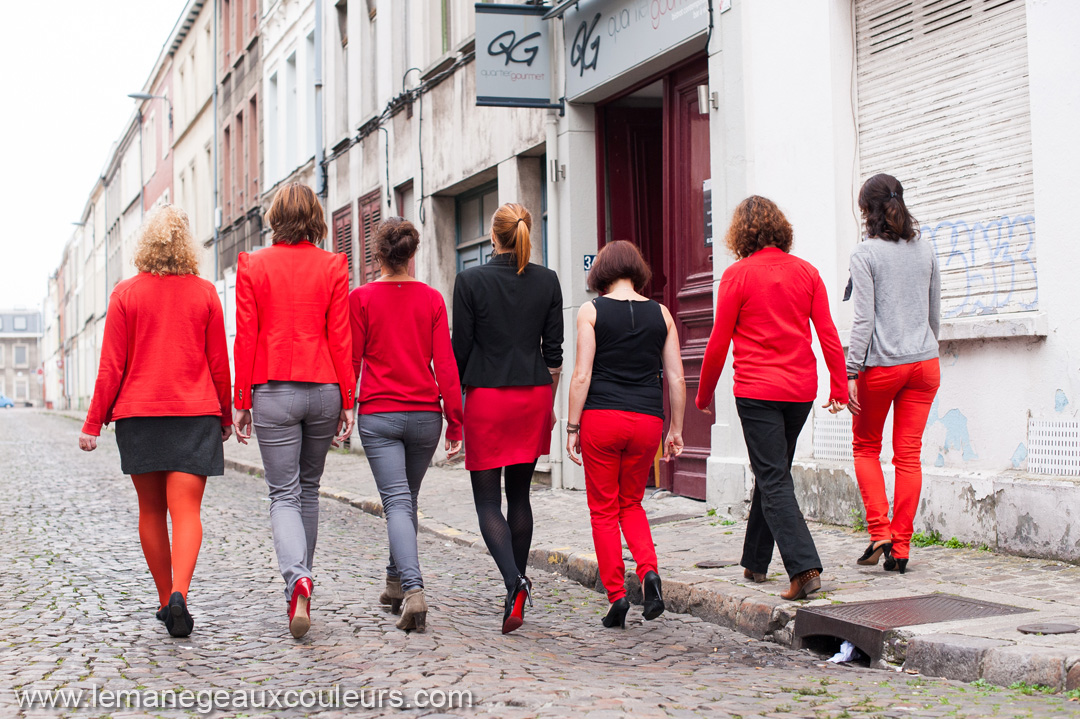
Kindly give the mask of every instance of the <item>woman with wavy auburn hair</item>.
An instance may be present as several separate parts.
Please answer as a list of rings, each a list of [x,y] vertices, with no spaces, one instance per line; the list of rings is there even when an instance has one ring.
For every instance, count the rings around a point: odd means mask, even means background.
[[[273,246],[256,252],[239,254],[236,285],[235,390],[235,424],[238,441],[247,444],[254,423],[269,489],[272,535],[287,598],[290,633],[297,639],[305,635],[310,627],[310,601],[313,588],[312,568],[318,530],[320,481],[329,447],[351,435],[354,417],[355,376],[351,365],[352,341],[349,323],[347,257],[318,248],[328,232],[321,205],[311,188],[296,182],[279,189],[266,216],[273,232]]]
[[[505,634],[522,626],[525,600],[530,600],[531,583],[526,576],[533,526],[529,493],[535,465],[541,455],[549,453],[554,420],[553,401],[562,364],[563,319],[561,286],[556,272],[530,262],[532,217],[526,208],[514,202],[500,206],[491,219],[492,256],[487,264],[465,270],[456,277],[453,302],[453,348],[465,393],[464,419],[465,463],[470,475],[481,534],[502,575],[507,590],[501,631]],[[501,480],[504,474],[507,511],[503,516]]]
[[[726,237],[727,247],[738,260],[724,271],[717,292],[716,318],[703,361],[696,406],[707,413],[727,357],[729,345],[734,345],[734,396],[755,480],[741,563],[746,579],[764,583],[776,544],[790,579],[790,587],[779,596],[788,600],[801,599],[819,590],[822,564],[795,495],[791,470],[797,440],[817,394],[816,359],[811,345],[810,322],[815,328],[831,378],[828,410],[838,413],[848,401],[843,350],[830,313],[826,290],[818,272],[810,263],[789,254],[793,239],[792,226],[774,202],[754,194],[737,205]]]
[[[198,277],[197,257],[186,212],[169,204],[152,213],[143,228],[133,260],[139,274],[116,285],[109,303],[97,382],[79,443],[83,451],[94,451],[102,426],[114,421],[122,471],[130,475],[138,496],[140,541],[158,592],[158,616],[173,637],[187,637],[195,624],[187,608],[188,593],[202,539],[200,507],[207,476],[224,474],[223,442],[232,434],[229,361],[222,309],[214,284]],[[172,519],[171,547],[167,517]]]

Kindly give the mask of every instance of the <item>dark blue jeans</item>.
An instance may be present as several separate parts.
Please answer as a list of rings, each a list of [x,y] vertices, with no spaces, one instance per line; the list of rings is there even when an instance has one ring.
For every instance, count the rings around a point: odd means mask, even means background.
[[[741,565],[755,573],[766,573],[772,558],[774,544],[778,548],[789,578],[810,569],[821,569],[821,561],[795,495],[791,470],[797,439],[812,408],[812,402],[803,403],[736,398],[736,403],[755,480],[755,484],[744,544]]]
[[[442,415],[437,412],[414,411],[360,415],[358,426],[360,438],[379,491],[386,519],[390,551],[387,576],[399,576],[403,590],[423,587],[417,548],[417,499],[420,487],[442,434]]]

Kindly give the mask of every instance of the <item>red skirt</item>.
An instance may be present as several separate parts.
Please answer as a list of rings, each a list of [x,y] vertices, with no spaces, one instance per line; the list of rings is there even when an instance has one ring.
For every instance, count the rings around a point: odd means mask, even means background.
[[[490,388],[471,387],[466,390],[464,412],[465,465],[467,470],[478,471],[534,462],[541,456],[549,453],[552,433],[553,397],[552,385]]]

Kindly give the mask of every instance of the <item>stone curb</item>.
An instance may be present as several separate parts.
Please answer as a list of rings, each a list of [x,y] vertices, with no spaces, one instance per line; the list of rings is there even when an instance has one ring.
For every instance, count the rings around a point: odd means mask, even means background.
[[[1080,654],[1071,654],[1047,648],[1018,646],[1009,642],[957,634],[933,634],[913,636],[897,631],[889,655],[903,663],[904,670],[928,676],[970,682],[980,679],[1001,686],[1022,682],[1047,686],[1057,691],[1080,688]],[[666,611],[691,615],[754,638],[792,647],[795,612],[801,605],[719,580],[677,572],[662,578]],[[573,547],[537,546],[530,551],[529,566],[556,573],[597,592],[604,593],[594,554],[574,551]],[[418,530],[449,542],[487,552],[482,537],[458,529],[429,518],[420,518]],[[383,516],[379,498],[356,497],[342,490],[325,487],[320,489],[320,496],[347,504],[375,516]],[[226,458],[226,468],[259,477],[264,475],[262,466]],[[640,583],[633,570],[626,573],[628,599],[635,605],[642,602]]]

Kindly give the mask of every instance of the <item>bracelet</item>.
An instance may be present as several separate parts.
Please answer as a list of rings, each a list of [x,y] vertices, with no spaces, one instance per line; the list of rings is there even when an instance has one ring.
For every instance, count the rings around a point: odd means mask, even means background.
[[[567,429],[567,434],[569,435],[578,434],[580,433],[580,429]]]
[[[575,432],[580,430],[581,426],[580,424],[576,424],[568,423],[566,426],[568,432]]]
[[[848,374],[847,377],[850,380],[857,380],[859,376],[857,373],[853,373],[855,374]]]

